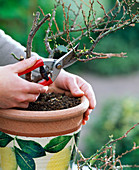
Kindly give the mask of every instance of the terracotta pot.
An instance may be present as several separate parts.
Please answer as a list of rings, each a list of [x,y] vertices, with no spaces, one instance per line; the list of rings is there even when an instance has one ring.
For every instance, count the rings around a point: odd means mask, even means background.
[[[68,163],[73,161],[73,155],[75,147],[81,126],[83,115],[87,109],[89,105],[87,98],[84,95],[81,99],[81,104],[75,107],[67,109],[54,111],[27,111],[12,109],[0,109],[0,162],[0,169],[4,170],[25,169],[29,168],[32,170],[45,170],[43,169],[49,170],[66,169],[70,168]]]

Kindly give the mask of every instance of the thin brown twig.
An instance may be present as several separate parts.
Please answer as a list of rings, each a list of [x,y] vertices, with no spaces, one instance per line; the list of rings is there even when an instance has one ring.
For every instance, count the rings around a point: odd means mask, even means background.
[[[60,32],[59,29],[58,25],[54,17],[53,20],[56,27],[58,34]]]
[[[113,145],[111,144],[118,142],[116,141],[121,141],[123,139],[127,137],[128,133],[132,130],[137,126],[139,125],[139,123],[136,124],[132,127],[121,137],[114,140],[112,139],[107,143],[103,146],[102,146],[100,150],[96,150],[98,151],[94,154],[81,165],[80,164],[81,169],[85,164],[86,166],[86,163],[89,163],[92,159],[97,158],[99,158],[96,156],[101,155],[102,152],[103,154],[103,151],[106,151],[104,150],[111,146]],[[133,147],[131,150],[127,151],[118,157],[117,159],[121,158],[123,156],[129,152],[132,152],[134,150],[139,149],[139,146],[137,146],[136,148],[135,143]],[[114,168],[114,167],[113,164],[114,166],[113,160],[110,160],[108,164],[110,166]],[[112,166],[111,164],[112,162]]]
[[[78,6],[78,10],[76,15],[74,12],[75,17],[73,21],[73,24],[71,25],[71,29],[75,28],[75,27],[77,20],[77,19],[82,8],[82,4],[81,3],[79,8]]]
[[[31,30],[28,37],[27,43],[26,54],[26,58],[32,57],[31,56],[32,46],[32,42],[34,37],[36,33],[42,25],[43,24],[45,23],[48,18],[50,18],[51,15],[49,14],[45,15],[41,21],[39,22],[38,23],[40,14],[38,11],[35,16]],[[31,71],[29,74],[28,72],[25,76],[26,80],[31,81]]]
[[[91,40],[92,44],[89,49],[88,51],[85,51],[76,55],[79,57],[84,56],[88,58],[84,61],[91,60],[89,56],[90,55],[91,55],[99,41],[108,35],[120,29],[123,29],[124,27],[133,25],[137,20],[137,15],[139,14],[131,14],[131,11],[130,13],[130,17],[127,16],[129,16],[128,12],[135,3],[132,2],[128,3],[124,0],[122,1],[116,0],[116,1],[113,8],[112,8],[106,12],[106,11],[103,4],[98,0],[97,1],[97,2],[100,6],[100,7],[104,12],[103,16],[98,20],[96,17],[95,19],[96,13],[93,8],[94,0],[89,0],[89,5],[83,0],[81,0],[82,3],[77,4],[76,0],[72,0],[74,3],[76,7],[77,11],[71,8],[71,4],[67,5],[66,6],[63,0],[58,0],[60,1],[56,1],[57,3],[54,10],[53,9],[53,13],[56,12],[56,9],[59,3],[62,6],[63,10],[64,21],[63,22],[63,31],[60,31],[57,24],[55,20],[55,15],[53,15],[53,19],[50,21],[49,26],[49,33],[50,31],[52,26],[52,22],[53,20],[57,30],[57,32],[53,34],[51,30],[51,35],[46,32],[47,36],[45,43],[48,43],[47,50],[51,56],[48,57],[53,56],[57,49],[51,50],[49,42],[49,40],[54,40],[54,43],[56,43],[56,39],[59,37],[67,43],[67,48],[69,48],[71,44],[73,44],[78,41],[79,41],[85,36],[89,38]],[[82,25],[83,23],[79,24],[79,22],[77,19],[80,14],[81,10],[83,12],[82,13],[84,25]],[[85,12],[82,7],[82,4],[88,6],[89,10],[87,17]],[[71,33],[73,32],[79,32],[78,36],[73,37]],[[96,33],[97,32],[100,34],[94,39],[92,35],[92,33]],[[72,23],[68,21],[70,21],[70,14],[69,16],[70,11],[72,12],[72,16],[74,16],[72,20]],[[123,8],[123,16],[120,16],[120,19],[116,19],[116,18],[122,11]],[[104,56],[101,58],[108,58],[112,55],[106,55],[108,56]],[[122,57],[126,57],[123,55],[119,56]],[[94,60],[95,59],[94,55],[92,60]],[[71,38],[72,36],[72,40],[70,40]],[[65,36],[66,38],[63,37]],[[95,58],[97,59],[98,57]]]
[[[78,59],[78,61],[84,62],[93,60],[98,59],[107,59],[113,57],[121,57],[119,58],[123,57],[123,58],[128,56],[124,56],[128,53],[122,53],[124,52],[120,53],[102,53],[90,52],[90,55],[96,55],[87,59],[83,59],[79,58]],[[77,56],[78,57],[78,54]]]
[[[43,16],[45,17],[45,15],[43,10],[39,5],[39,8]]]
[[[139,123],[136,124],[132,127],[121,137],[107,143],[106,145],[108,145],[109,143],[109,145],[123,139],[124,138],[126,138],[129,132],[135,128],[135,127],[139,125]]]

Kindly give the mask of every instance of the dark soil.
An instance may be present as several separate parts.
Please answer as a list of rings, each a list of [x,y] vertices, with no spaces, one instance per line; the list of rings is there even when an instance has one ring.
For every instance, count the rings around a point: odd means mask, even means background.
[[[70,108],[78,105],[81,103],[81,99],[76,97],[71,97],[64,95],[66,94],[52,93],[47,93],[49,94],[43,93],[45,94],[40,94],[40,95],[36,102],[34,102],[30,103],[28,108],[27,109],[27,110],[34,111],[45,111],[58,110]]]

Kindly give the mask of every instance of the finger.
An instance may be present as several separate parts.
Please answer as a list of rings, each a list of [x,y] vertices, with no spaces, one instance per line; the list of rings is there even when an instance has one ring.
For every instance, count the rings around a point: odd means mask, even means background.
[[[90,115],[90,114],[92,111],[92,109],[87,109],[87,111],[83,114],[86,116]]]
[[[69,78],[67,85],[69,90],[70,90],[72,95],[76,97],[80,97],[84,95],[84,92],[80,89],[78,84],[77,83],[76,78]]]
[[[40,93],[46,93],[48,89],[48,86],[44,86],[36,83],[32,83],[32,85],[31,85],[29,93],[35,94]]]
[[[17,102],[16,107],[21,108],[27,108],[29,106],[29,102],[21,102],[23,103],[18,103]]]
[[[29,102],[23,102],[25,103],[20,103],[19,106],[21,108],[28,108],[29,104]]]
[[[88,116],[84,115],[83,120],[88,121],[89,120],[89,116],[87,115]]]
[[[38,58],[34,56],[32,57],[28,58],[30,59],[26,59],[24,60],[19,62],[12,65],[12,69],[17,73],[19,73],[24,71],[31,67],[36,63],[37,59]]]
[[[26,81],[26,82],[26,83],[24,87],[24,91],[27,93],[34,94],[46,93],[48,89],[48,86],[44,86],[36,83],[30,82],[28,82],[29,81],[23,80]]]
[[[94,109],[96,105],[96,100],[94,92],[92,87],[89,83],[85,82],[84,81],[79,79],[78,82],[79,85],[81,90],[83,91],[85,96],[87,97],[89,101],[89,105],[90,109]]]
[[[85,126],[86,122],[83,118],[82,123],[83,126],[84,124]]]
[[[33,95],[35,94],[28,94],[28,96],[27,94],[24,102],[34,102],[38,99],[39,95],[40,94]]]

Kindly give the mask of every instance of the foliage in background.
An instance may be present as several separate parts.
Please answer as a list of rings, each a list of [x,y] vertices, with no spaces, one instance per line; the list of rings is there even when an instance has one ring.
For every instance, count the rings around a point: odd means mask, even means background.
[[[71,70],[76,69],[80,70],[80,68],[82,68],[86,71],[90,71],[94,73],[94,72],[102,74],[109,74],[126,73],[137,70],[139,69],[139,64],[138,59],[139,61],[138,52],[138,36],[139,36],[137,32],[138,26],[136,28],[132,28],[126,29],[128,31],[119,31],[119,33],[116,33],[107,38],[100,43],[101,44],[96,47],[100,51],[109,52],[113,51],[118,52],[123,51],[127,51],[129,57],[125,59],[122,59],[114,58],[108,61],[103,60],[103,61],[95,60],[97,61],[88,62],[85,64],[79,63],[75,65],[70,68]],[[37,8],[37,6],[39,6],[46,12],[44,13],[51,12],[53,5],[53,1],[34,0],[36,1],[31,0],[27,1],[28,0],[22,0],[17,2],[16,0],[10,1],[4,1],[0,0],[1,5],[0,8],[0,28],[6,31],[6,33],[10,34],[13,38],[20,42],[25,46],[26,46],[27,36],[30,30],[32,22],[32,17],[33,12],[35,12]],[[33,51],[35,51],[41,55],[43,56],[47,56],[47,55],[43,41],[45,34],[45,30],[47,26],[48,25],[44,25],[42,29],[38,31],[37,35],[34,39],[33,47]],[[56,16],[59,26],[61,23],[61,28],[63,23],[60,22],[62,17],[61,13],[61,9],[59,8]],[[100,6],[96,6],[97,11],[100,11],[99,14],[101,16],[103,12],[103,11],[100,10]],[[107,9],[111,4],[108,0],[107,2],[103,1],[107,5]],[[127,33],[130,29],[131,34]],[[84,40],[87,45],[87,42],[84,38]],[[106,63],[107,61],[107,65],[106,67]],[[87,2],[89,1],[84,1]]]
[[[118,100],[113,100],[107,101],[97,119],[96,118],[92,124],[88,127],[89,131],[89,132],[84,141],[84,147],[85,147],[84,151],[82,151],[85,156],[85,157],[89,157],[92,153],[95,153],[97,149],[101,148],[109,139],[109,135],[113,135],[115,139],[122,135],[135,124],[138,123],[139,117],[139,100],[134,98],[128,98],[124,99]],[[117,145],[117,155],[119,155],[132,148],[134,141],[138,146],[139,144],[139,127],[137,127],[130,133],[129,133],[128,137],[123,140],[118,142]],[[122,158],[122,163],[125,164],[125,163],[130,164],[134,164],[138,162],[139,154],[139,149],[135,151]]]
[[[112,134],[110,137],[110,139],[106,144],[102,145],[100,149],[99,149],[90,156],[87,158],[86,159],[78,148],[77,147],[77,152],[80,158],[80,159],[77,160],[78,169],[83,169],[81,168],[85,166],[83,165],[87,165],[90,170],[94,169],[94,166],[96,170],[117,170],[130,169],[128,170],[135,168],[139,168],[139,165],[137,161],[136,163],[138,164],[132,164],[126,163],[128,162],[123,163],[122,159],[126,156],[131,154],[139,149],[139,145],[138,145],[134,142],[133,146],[129,149],[122,153],[117,155],[117,151],[116,146],[117,148],[117,143],[124,141],[122,140],[128,137],[129,133],[139,125],[139,123],[137,123],[124,133],[121,137],[114,139]],[[132,157],[129,158],[132,159]]]
[[[101,75],[105,75],[109,76],[123,74],[129,74],[139,70],[139,44],[139,36],[138,32],[139,28],[139,24],[135,27],[137,28],[125,28],[125,32],[124,30],[120,30],[112,35],[109,36],[104,39],[106,40],[102,40],[98,46],[96,47],[96,51],[97,49],[101,50],[100,49],[105,52],[119,52],[124,51],[122,52],[127,52],[128,57],[126,58],[114,58],[102,60],[97,60],[91,61],[84,63],[79,62],[75,65],[72,66],[68,68],[68,71],[72,71],[73,72],[77,71],[81,71],[80,69],[81,67],[83,72],[85,71],[89,73],[97,74]]]

